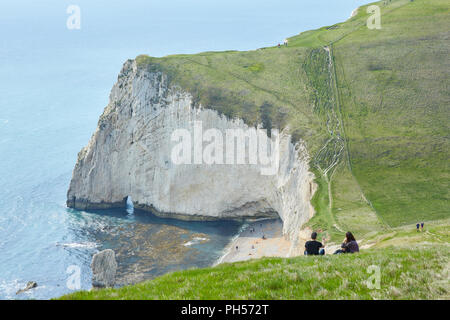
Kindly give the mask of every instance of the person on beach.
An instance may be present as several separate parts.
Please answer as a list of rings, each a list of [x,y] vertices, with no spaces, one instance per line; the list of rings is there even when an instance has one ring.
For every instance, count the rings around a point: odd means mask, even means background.
[[[351,232],[347,232],[344,241],[341,246],[341,249],[337,250],[334,254],[351,253],[359,252],[359,246]]]
[[[317,234],[318,233],[314,232],[311,235],[311,240],[306,242],[305,245],[305,249],[304,254],[307,255],[324,255],[325,253],[324,246],[325,245],[315,239],[317,239]],[[322,240],[325,242],[323,238]]]

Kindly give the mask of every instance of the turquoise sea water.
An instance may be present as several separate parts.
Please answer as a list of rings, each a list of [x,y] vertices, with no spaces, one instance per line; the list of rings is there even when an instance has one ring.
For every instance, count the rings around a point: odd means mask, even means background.
[[[65,207],[66,193],[78,152],[88,141],[96,126],[97,120],[108,100],[109,92],[124,61],[143,53],[158,56],[169,54],[231,49],[244,50],[277,44],[286,37],[305,30],[345,20],[362,1],[317,0],[313,1],[207,1],[203,0],[139,1],[71,1],[46,0],[42,1],[1,1],[0,6],[0,299],[32,298],[46,299],[70,292],[67,282],[71,274],[66,271],[71,266],[78,266],[81,272],[81,289],[90,289],[90,260],[95,251],[112,247],[119,256],[119,284],[138,281],[177,269],[211,265],[242,225],[230,222],[210,223],[191,223],[157,218],[142,212],[128,213],[125,209],[103,212],[79,212]],[[67,7],[73,4],[81,8],[81,30],[67,30]],[[30,280],[38,282],[38,287],[27,293],[16,296],[15,292]]]

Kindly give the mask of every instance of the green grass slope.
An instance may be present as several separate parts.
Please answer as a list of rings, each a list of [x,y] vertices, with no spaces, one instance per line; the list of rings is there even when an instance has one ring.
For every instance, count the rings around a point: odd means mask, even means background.
[[[191,92],[198,103],[205,107],[214,109],[230,118],[242,118],[248,125],[255,125],[261,123],[268,128],[273,127],[284,128],[288,126],[292,128],[292,133],[299,137],[310,140],[313,145],[319,146],[323,139],[324,132],[320,131],[323,122],[312,112],[313,104],[310,99],[310,92],[309,81],[301,65],[308,59],[308,50],[304,48],[266,48],[258,50],[245,52],[210,52],[193,55],[177,55],[160,58],[141,56],[137,58],[138,64],[144,68],[162,70],[169,75],[172,82]]]
[[[244,300],[261,299],[449,299],[448,274],[448,247],[419,247],[414,250],[394,248],[367,250],[363,253],[350,255],[333,255],[324,257],[270,258],[230,264],[223,264],[213,268],[190,270],[171,273],[150,281],[117,289],[108,289],[78,292],[64,296],[60,299],[74,300],[79,299],[113,300],[128,299],[162,300],[185,299],[240,299]],[[369,284],[377,284],[373,279],[374,274],[371,268],[379,268],[380,281],[378,288]]]
[[[398,1],[403,6],[382,15],[382,30],[371,30],[361,27],[333,45],[341,106],[352,170],[364,194],[378,214],[391,226],[395,226],[422,220],[446,218],[449,214],[450,148],[449,140],[450,100],[449,80],[450,76],[450,66],[448,56],[450,49],[450,4],[442,0],[418,1]]]
[[[364,242],[373,246],[356,254],[316,256],[287,258],[266,258],[235,263],[228,263],[209,268],[178,271],[139,284],[118,288],[75,292],[59,298],[68,300],[101,299],[149,299],[153,300],[164,299],[313,299],[450,299],[449,264],[450,248],[450,219],[426,223],[424,232],[417,232],[414,225],[392,228],[389,232],[379,231],[370,232]],[[379,268],[379,286],[374,287],[367,283],[375,284],[372,270]]]
[[[249,51],[206,52],[193,55],[176,55],[158,58],[141,55],[137,59],[139,67],[165,71],[172,82],[191,92],[199,103],[231,118],[241,117],[249,126],[261,123],[267,128],[276,127],[290,131],[295,141],[301,138],[306,141],[312,158],[311,165],[320,188],[314,202],[317,214],[309,226],[325,229],[333,236],[340,237],[346,229],[364,233],[371,229],[379,230],[425,220],[441,219],[448,216],[449,188],[449,121],[450,117],[448,81],[450,68],[448,63],[450,21],[449,6],[445,0],[394,0],[380,1],[382,30],[369,30],[366,25],[367,18],[366,5],[360,8],[357,15],[345,22],[303,33],[290,38],[288,47],[272,47]],[[330,54],[324,48],[329,47]]]

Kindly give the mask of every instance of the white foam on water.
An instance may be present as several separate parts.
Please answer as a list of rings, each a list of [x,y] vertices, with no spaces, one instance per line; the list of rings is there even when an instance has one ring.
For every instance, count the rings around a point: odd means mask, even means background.
[[[92,242],[82,242],[80,243],[75,242],[71,243],[56,243],[57,246],[72,248],[81,248],[94,249],[98,247],[98,246],[96,243]]]
[[[210,239],[199,237],[195,237],[190,241],[189,241],[183,245],[186,246],[190,246],[196,244],[197,244],[204,241],[208,241]]]
[[[15,280],[7,281],[0,281],[0,293],[2,297],[2,299],[16,299],[25,294],[30,295],[32,294],[32,290],[29,290],[17,295],[16,294],[17,291],[26,287],[27,283],[18,279],[13,279]]]

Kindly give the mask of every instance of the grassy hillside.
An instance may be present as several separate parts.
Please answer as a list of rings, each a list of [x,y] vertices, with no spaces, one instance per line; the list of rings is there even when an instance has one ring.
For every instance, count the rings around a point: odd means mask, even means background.
[[[340,95],[339,95],[353,172],[363,192],[375,209],[389,225],[394,226],[416,221],[448,217],[449,207],[450,173],[449,169],[450,95],[449,85],[450,73],[449,52],[450,6],[447,1],[434,0],[430,1],[402,1],[406,4],[382,16],[382,30],[371,30],[361,28],[334,44],[335,61]]]
[[[215,267],[174,272],[146,282],[117,289],[107,289],[77,292],[60,297],[67,300],[76,299],[296,299],[450,299],[449,265],[450,247],[450,219],[426,223],[424,232],[417,232],[414,224],[391,229],[388,233],[372,231],[363,243],[374,245],[369,249],[364,249],[361,253],[344,255],[328,255],[320,257],[266,258],[229,264],[222,264]],[[380,280],[378,288],[368,286],[367,282],[373,274],[367,270],[371,266],[379,267]]]
[[[252,51],[207,52],[193,55],[175,55],[162,58],[139,56],[137,60],[140,67],[163,71],[169,74],[171,82],[191,92],[199,104],[214,109],[231,118],[240,117],[251,126],[261,123],[266,127],[276,127],[290,131],[295,140],[305,139],[312,158],[311,165],[320,188],[314,200],[317,214],[309,226],[326,230],[334,238],[341,238],[343,230],[351,229],[359,234],[425,220],[440,219],[448,217],[449,187],[449,121],[450,117],[448,81],[450,68],[448,59],[450,22],[449,5],[445,0],[394,0],[377,2],[381,8],[382,30],[368,30],[366,6],[360,8],[357,15],[345,22],[302,33],[289,39],[289,46],[263,48]]]
[[[205,107],[214,109],[231,118],[242,118],[247,124],[252,125],[263,123],[263,119],[268,119],[265,124],[273,127],[284,128],[290,125],[293,133],[300,137],[308,139],[315,145],[319,146],[322,142],[324,133],[320,129],[323,125],[313,112],[313,104],[310,98],[310,90],[309,81],[301,65],[307,60],[309,52],[304,48],[268,48],[247,52],[210,52],[193,55],[177,55],[160,58],[154,58],[143,56],[136,58],[140,67],[161,70],[170,75],[172,82],[191,92],[199,103]]]
[[[79,292],[62,297],[62,299],[168,299],[240,299],[244,300],[255,299],[449,299],[448,274],[448,247],[421,247],[414,250],[404,249],[379,249],[367,250],[363,253],[351,255],[339,255],[320,257],[301,257],[285,259],[279,258],[267,258],[230,264],[224,264],[211,268],[175,272],[141,284],[114,289],[109,289]],[[380,284],[379,289],[366,285],[373,273],[368,272],[370,266],[380,267]]]

